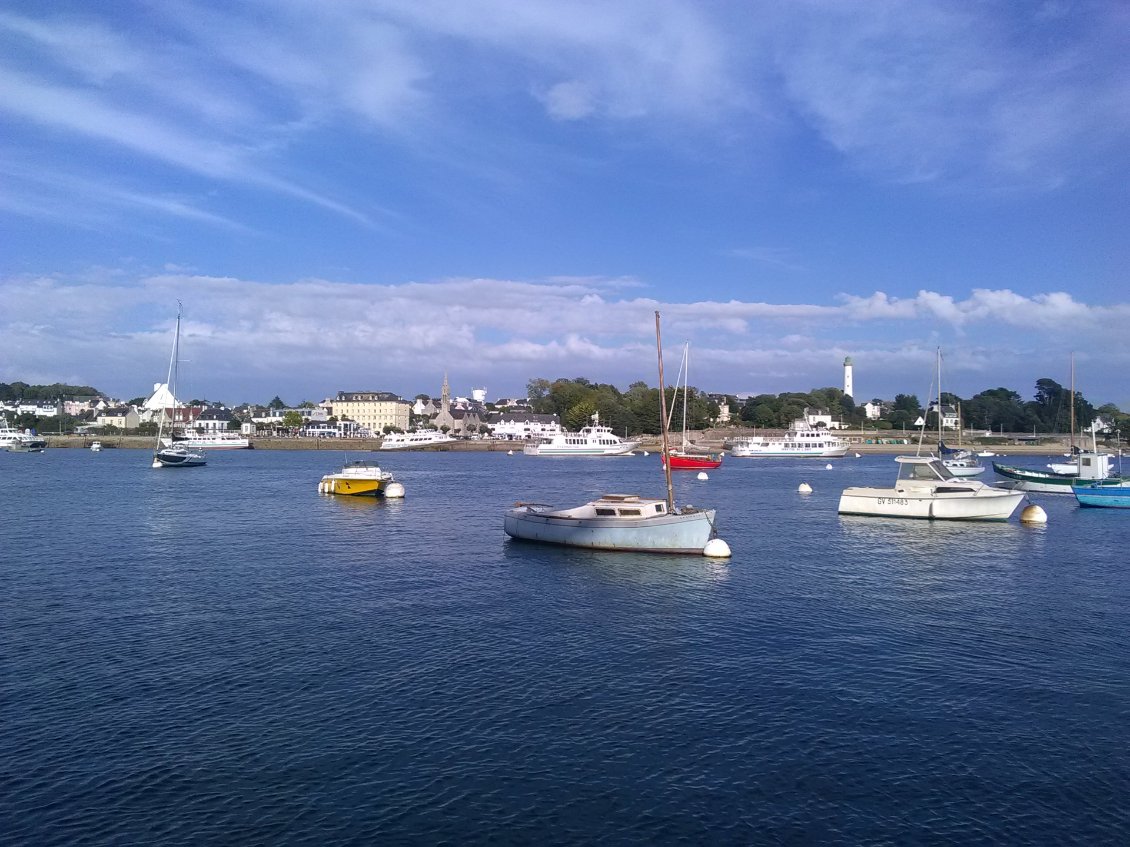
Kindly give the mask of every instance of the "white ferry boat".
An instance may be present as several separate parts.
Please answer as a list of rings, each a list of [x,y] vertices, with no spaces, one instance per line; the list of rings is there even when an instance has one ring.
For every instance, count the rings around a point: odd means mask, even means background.
[[[622,439],[613,433],[610,428],[599,424],[599,413],[592,415],[593,424],[582,428],[579,432],[561,432],[548,439],[526,444],[523,449],[524,455],[539,456],[610,456],[630,454],[641,442]]]
[[[426,448],[456,442],[455,438],[438,430],[418,430],[407,433],[389,433],[383,438],[379,450],[390,450],[420,448]]]
[[[19,452],[40,451],[46,447],[46,440],[36,435],[30,434],[30,430],[25,432],[10,426],[5,418],[0,418],[0,450],[6,449]]]
[[[221,450],[228,449],[252,449],[253,446],[248,438],[236,432],[230,431],[223,431],[201,434],[174,434],[171,439],[161,439],[164,447],[170,447],[174,444],[181,445],[190,449]]]
[[[790,457],[813,458],[836,458],[845,456],[849,448],[849,442],[831,434],[825,430],[811,427],[806,421],[797,420],[783,436],[753,436],[738,438],[733,441],[730,451],[732,456],[738,458],[777,458]]]

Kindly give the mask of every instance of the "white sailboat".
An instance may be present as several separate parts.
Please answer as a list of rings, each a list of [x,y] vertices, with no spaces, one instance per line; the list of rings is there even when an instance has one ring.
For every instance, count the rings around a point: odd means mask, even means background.
[[[985,468],[974,453],[968,450],[950,448],[945,445],[942,432],[943,428],[941,377],[941,354],[940,347],[937,351],[937,376],[938,398],[936,409],[938,424],[938,450],[942,463],[953,476],[965,478],[977,476],[984,472]],[[960,407],[957,416],[958,435],[960,443],[961,424]]]
[[[715,537],[715,510],[675,506],[671,467],[663,462],[667,491],[666,499],[643,497],[632,494],[606,494],[594,501],[569,509],[556,509],[543,504],[519,503],[505,514],[504,527],[506,534],[517,539],[601,550],[699,554],[715,557],[728,557],[731,553],[726,543]],[[660,414],[664,456],[670,455],[664,384],[659,312],[655,312],[656,336],[659,360]]]
[[[201,451],[192,449],[179,442],[166,446],[163,440],[165,417],[164,409],[162,409],[152,464],[152,468],[203,466],[206,462],[205,454]],[[167,380],[167,384],[173,398],[172,421],[170,421],[170,430],[175,422],[177,405],[176,394],[176,385],[178,373],[179,339],[181,320],[181,304],[178,299],[178,311]]]

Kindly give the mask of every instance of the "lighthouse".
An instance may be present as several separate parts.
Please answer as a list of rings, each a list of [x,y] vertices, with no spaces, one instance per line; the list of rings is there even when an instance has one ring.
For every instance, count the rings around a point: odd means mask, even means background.
[[[849,356],[844,359],[844,384],[843,393],[847,396],[853,397],[853,363],[851,357]]]

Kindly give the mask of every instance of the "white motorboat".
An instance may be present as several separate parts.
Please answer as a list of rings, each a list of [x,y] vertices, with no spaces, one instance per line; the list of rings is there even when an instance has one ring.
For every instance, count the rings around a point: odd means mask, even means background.
[[[606,494],[595,500],[574,508],[558,509],[543,504],[519,503],[504,515],[504,530],[511,538],[568,546],[603,550],[669,553],[688,553],[727,558],[731,553],[726,543],[715,537],[715,510],[675,506],[671,467],[664,461],[663,466],[667,488],[667,499],[643,497],[633,494]],[[665,393],[660,389],[660,416],[664,455],[669,455],[667,417]],[[656,342],[659,361],[659,385],[664,386],[659,315],[656,311]]]
[[[956,478],[937,458],[930,456],[896,456],[899,472],[893,487],[848,487],[842,492],[838,508],[838,514],[929,519],[1006,521],[1025,497],[1023,492],[997,488],[976,480]]]
[[[93,452],[101,452],[103,448],[100,441],[94,440],[91,445],[89,449]]]
[[[196,467],[206,464],[205,454],[179,443],[166,444],[163,435],[165,420],[165,414],[162,408],[152,463],[152,468],[181,467]],[[172,421],[176,419],[176,385],[178,373],[179,347],[179,337],[181,321],[181,304],[178,300],[178,311],[170,360],[168,377],[166,382],[173,397]]]
[[[441,431],[432,429],[425,429],[404,433],[389,433],[383,437],[379,450],[420,449],[456,442],[455,438]]]
[[[318,487],[318,493],[359,496],[382,496],[389,499],[399,499],[405,496],[404,485],[395,480],[392,473],[381,469],[376,463],[364,461],[355,461],[347,464],[338,472],[323,476]]]
[[[985,471],[985,467],[973,453],[969,451],[947,447],[943,442],[939,440],[939,451],[942,463],[954,476],[965,478],[979,475]]]
[[[582,428],[579,432],[559,432],[551,438],[527,444],[523,447],[524,454],[534,456],[616,456],[629,454],[641,443],[637,440],[633,441],[619,438],[609,427],[600,425],[598,412],[592,415],[593,424]]]
[[[750,436],[735,438],[731,445],[730,454],[736,458],[838,458],[846,455],[850,446],[849,442],[831,434],[826,430],[810,426],[805,420],[795,420],[792,428],[780,436]]]

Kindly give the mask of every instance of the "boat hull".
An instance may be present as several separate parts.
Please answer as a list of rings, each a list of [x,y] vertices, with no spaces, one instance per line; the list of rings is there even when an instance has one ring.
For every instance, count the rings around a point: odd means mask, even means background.
[[[520,507],[506,512],[503,530],[512,538],[549,544],[600,550],[690,554],[701,554],[712,535],[715,510],[700,510],[629,520],[621,518],[587,518],[565,517],[534,507]]]
[[[669,459],[671,470],[701,470],[716,469],[722,465],[722,458],[717,454],[700,455],[672,453]]]
[[[841,458],[847,455],[849,446],[819,449],[804,448],[790,449],[749,447],[736,445],[730,449],[731,457],[738,458]]]
[[[934,492],[886,488],[870,488],[866,487],[848,488],[842,492],[838,508],[838,514],[940,520],[1007,521],[1024,497],[1024,492],[997,489],[986,486],[972,496],[966,491],[956,491],[951,494],[943,490]]]
[[[390,485],[400,485],[389,480],[363,479],[354,479],[332,475],[326,475],[322,480],[318,490],[324,493],[347,496],[368,496],[372,497],[385,496]],[[404,491],[401,485],[400,490]]]
[[[1130,509],[1130,484],[1116,486],[1107,486],[1097,487],[1089,485],[1079,486],[1072,486],[1072,490],[1080,506],[1086,507]]]
[[[206,464],[205,456],[188,451],[182,451],[173,449],[159,450],[155,455],[155,461],[159,466],[169,468],[198,467]]]
[[[617,445],[607,446],[561,446],[549,444],[528,444],[523,447],[524,455],[550,457],[562,457],[566,456],[579,457],[602,457],[628,455],[640,444],[636,442],[623,442]]]

